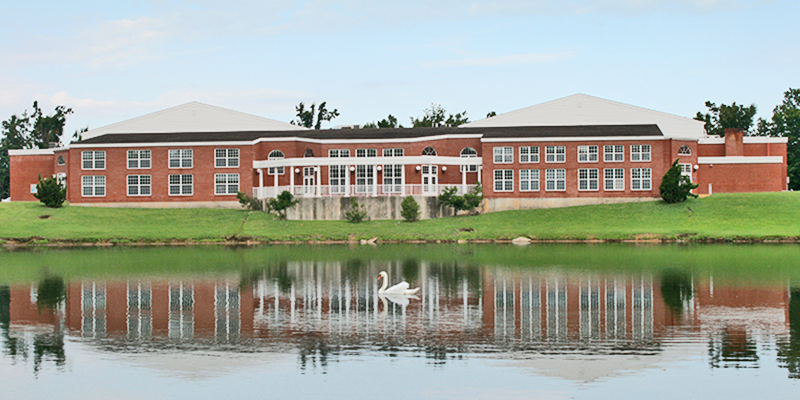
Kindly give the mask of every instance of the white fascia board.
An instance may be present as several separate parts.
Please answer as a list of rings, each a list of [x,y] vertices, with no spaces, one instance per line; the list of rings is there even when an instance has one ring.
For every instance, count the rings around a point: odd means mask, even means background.
[[[296,141],[321,144],[333,144],[356,143],[372,144],[393,143],[409,143],[429,141],[449,139],[474,139],[481,138],[483,134],[449,134],[447,135],[441,135],[416,138],[403,138],[403,137],[387,139],[349,139],[345,138],[329,139],[314,139],[298,137],[268,138],[259,138],[252,143],[269,142],[275,142]]]
[[[54,155],[54,151],[57,149],[18,149],[14,150],[8,150],[8,154],[11,156],[38,155]]]
[[[127,147],[132,148],[161,147],[181,147],[204,146],[234,146],[251,145],[254,143],[250,141],[229,141],[227,142],[175,142],[153,143],[149,143],[145,142],[141,143],[123,143],[105,144],[101,143],[93,144],[76,143],[71,145],[71,148],[123,148]]]
[[[601,137],[560,137],[536,138],[526,137],[520,138],[482,138],[481,142],[489,143],[508,142],[575,142],[598,141],[658,141],[672,139],[667,137],[655,136],[627,136],[623,137],[615,136],[605,136]]]
[[[788,137],[743,137],[743,144],[755,144],[778,143],[788,143]],[[698,140],[698,144],[725,144],[725,138],[704,138]]]
[[[482,159],[479,157],[459,157],[437,156],[407,156],[403,157],[348,157],[338,158],[322,157],[292,158],[276,160],[261,160],[253,161],[253,169],[260,169],[274,167],[290,166],[292,167],[344,165],[387,165],[391,164],[412,165],[482,165]]]
[[[727,156],[725,157],[697,157],[697,164],[782,164],[784,161],[782,156]]]

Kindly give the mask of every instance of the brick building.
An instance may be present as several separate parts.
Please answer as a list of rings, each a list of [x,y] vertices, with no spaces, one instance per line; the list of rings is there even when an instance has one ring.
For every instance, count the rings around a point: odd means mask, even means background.
[[[658,199],[660,179],[676,158],[685,172],[698,185],[697,193],[786,191],[786,138],[744,137],[742,132],[730,132],[723,138],[707,136],[700,121],[579,94],[455,127],[391,129],[346,129],[310,130],[276,121],[194,102],[84,133],[84,141],[61,148],[11,151],[11,201],[32,201],[38,175],[60,177],[68,186],[68,201],[73,205],[164,207],[236,207],[236,192],[243,191],[263,200],[286,190],[303,200],[298,218],[336,218],[323,211],[340,208],[344,200],[355,195],[395,210],[400,198],[410,195],[433,199],[443,188],[455,186],[461,194],[481,182],[485,198],[484,211]]]

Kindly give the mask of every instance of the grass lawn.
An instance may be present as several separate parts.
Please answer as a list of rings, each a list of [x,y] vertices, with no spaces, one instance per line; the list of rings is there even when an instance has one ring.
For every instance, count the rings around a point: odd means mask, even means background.
[[[262,241],[312,241],[378,238],[382,240],[487,240],[510,239],[520,236],[543,240],[571,240],[688,239],[693,240],[726,239],[800,239],[800,193],[720,194],[679,204],[651,202],[572,207],[568,208],[500,212],[476,216],[447,218],[409,223],[397,221],[370,221],[355,225],[344,221],[278,221],[269,214],[239,210],[195,209],[133,209],[74,207],[67,206],[61,209],[48,209],[38,203],[0,203],[0,238],[5,240],[64,241],[139,241],[152,242],[176,240],[223,241],[234,237],[251,238]],[[51,216],[42,220],[41,215]]]

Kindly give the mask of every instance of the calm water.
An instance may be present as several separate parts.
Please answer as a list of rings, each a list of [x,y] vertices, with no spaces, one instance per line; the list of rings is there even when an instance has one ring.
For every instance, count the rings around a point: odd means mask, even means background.
[[[800,246],[634,246],[622,245],[460,246],[442,245],[361,247],[157,248],[0,251],[0,398],[58,399],[225,398],[243,394],[260,398],[524,398],[528,399],[693,398],[800,397]],[[379,297],[377,274],[385,269],[394,283],[404,279],[422,290],[417,297]]]

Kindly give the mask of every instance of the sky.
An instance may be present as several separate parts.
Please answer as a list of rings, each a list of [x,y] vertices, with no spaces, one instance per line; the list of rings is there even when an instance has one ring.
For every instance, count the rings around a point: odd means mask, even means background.
[[[704,102],[757,104],[760,116],[768,119],[788,88],[800,88],[800,2],[773,0],[658,0],[360,1],[313,0],[309,1],[154,1],[4,2],[0,4],[0,106],[0,121],[30,109],[36,99],[49,114],[57,104],[73,108],[64,137],[83,127],[96,128],[195,100],[286,122],[294,119],[296,104],[326,101],[329,109],[338,109],[341,115],[328,126],[366,123],[394,115],[405,126],[434,102],[452,113],[466,111],[471,121],[483,118],[492,110],[499,114],[579,93],[688,117],[705,110]]]

